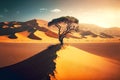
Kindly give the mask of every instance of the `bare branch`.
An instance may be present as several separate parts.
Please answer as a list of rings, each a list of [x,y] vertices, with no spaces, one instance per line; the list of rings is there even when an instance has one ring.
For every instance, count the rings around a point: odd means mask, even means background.
[[[58,29],[58,35],[60,35],[61,31],[61,26],[59,24],[55,24],[55,25]]]

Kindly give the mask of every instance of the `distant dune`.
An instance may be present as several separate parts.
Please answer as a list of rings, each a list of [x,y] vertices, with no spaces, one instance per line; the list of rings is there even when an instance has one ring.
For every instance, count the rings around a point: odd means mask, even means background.
[[[0,42],[44,42],[44,41],[43,41],[46,36],[48,37],[48,43],[50,41],[49,38],[52,39],[50,38],[54,39],[58,38],[57,29],[54,27],[48,27],[48,21],[37,19],[32,19],[34,20],[30,20],[25,22],[18,22],[14,21],[8,22],[0,22]],[[110,28],[103,28],[99,26],[92,24],[84,24],[80,23],[79,26],[80,31],[79,33],[75,33],[69,34],[65,37],[67,38],[69,38],[73,40],[73,42],[79,42],[77,43],[86,42],[105,42],[103,41],[108,42],[120,42],[120,38],[119,38],[120,36],[119,31],[120,31],[118,27]],[[45,37],[42,37],[42,35],[45,35]],[[42,33],[40,36],[39,33]],[[68,42],[68,39],[67,40],[66,42]],[[89,38],[90,36],[91,38],[91,39]],[[69,41],[70,43],[71,41],[71,40]],[[109,39],[112,38],[114,39]],[[75,40],[78,39],[77,41]],[[47,42],[46,40],[45,43],[46,42]],[[104,34],[101,34],[102,33]],[[78,35],[75,35],[76,34]]]
[[[92,31],[91,32],[99,34],[99,33],[104,31],[106,29],[104,28],[103,28],[97,25],[93,24],[88,24],[83,23],[79,24],[80,28],[79,26],[80,30],[88,31]]]
[[[104,33],[111,34],[113,36],[120,37],[120,28],[118,27],[111,27],[113,28],[109,28],[103,31],[106,32]]]

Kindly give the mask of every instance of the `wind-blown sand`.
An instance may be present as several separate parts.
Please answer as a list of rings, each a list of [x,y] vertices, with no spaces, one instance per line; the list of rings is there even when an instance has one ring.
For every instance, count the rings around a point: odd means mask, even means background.
[[[119,80],[120,78],[120,62],[113,63],[116,61],[110,59],[95,55],[84,51],[71,46],[67,46],[65,47],[61,50],[57,52],[58,57],[55,62],[57,63],[56,66],[56,79],[59,80]],[[53,78],[52,80],[54,80]]]

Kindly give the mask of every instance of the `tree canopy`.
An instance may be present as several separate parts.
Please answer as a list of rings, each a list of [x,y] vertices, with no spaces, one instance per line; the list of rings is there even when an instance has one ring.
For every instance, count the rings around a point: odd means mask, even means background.
[[[67,34],[72,32],[73,31],[77,31],[78,27],[79,20],[74,17],[70,16],[65,16],[63,17],[62,17],[54,19],[48,23],[48,26],[53,26],[57,27],[58,31],[59,40],[61,44],[63,44],[63,40],[66,36]]]

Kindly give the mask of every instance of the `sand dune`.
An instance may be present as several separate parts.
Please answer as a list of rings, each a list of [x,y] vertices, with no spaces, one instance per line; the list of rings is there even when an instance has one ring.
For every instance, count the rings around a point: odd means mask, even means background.
[[[75,47],[67,46],[66,48],[66,45],[63,49],[57,52],[58,57],[55,62],[56,62],[56,79],[59,80],[119,80],[120,78],[120,65],[119,61],[118,64],[112,62],[112,60],[110,59],[99,56],[97,56],[95,55],[84,51],[76,48]],[[54,80],[53,78],[50,79]]]
[[[39,41],[45,43],[51,43],[51,41],[55,43],[59,43],[58,39],[57,38],[53,38],[46,35],[46,33],[42,32],[36,31],[34,34],[43,39]]]
[[[60,48],[61,50],[61,45],[57,44],[58,45],[54,45],[50,46],[46,49],[31,57],[26,59],[26,60],[19,62],[13,65],[2,68],[0,68],[0,79],[3,80],[50,80],[50,75],[49,77],[50,73],[53,77],[54,75],[54,71],[56,67],[55,68],[56,63],[54,62],[54,58],[55,60],[57,56],[56,54],[56,50],[57,52]]]
[[[71,42],[71,45],[85,51],[90,53],[104,57],[113,59],[119,61],[120,61],[120,44],[118,43],[85,43],[77,44],[79,43],[74,44],[76,43],[72,44]]]
[[[42,39],[40,40],[36,40],[28,38],[29,32],[27,31],[23,31],[25,32],[16,33],[16,37],[17,36],[19,37],[16,39],[10,39],[5,36],[0,36],[0,42],[4,42],[15,43],[51,43],[51,41],[55,43],[59,43],[58,39],[56,38],[53,37],[53,36],[55,35],[55,37],[57,36],[55,34],[50,33],[46,32],[38,31],[35,32],[34,35]],[[51,36],[52,36],[51,38],[50,36]]]
[[[14,26],[15,31],[16,31],[14,36],[11,36],[14,38],[16,34],[17,38],[18,39],[11,39],[7,37],[9,36],[11,32],[13,30],[9,31],[9,29],[7,29],[7,27],[4,31],[4,26],[1,30],[2,32],[0,38],[0,42],[12,42],[10,43],[17,42],[15,43],[19,42],[24,43],[26,42],[31,43],[31,42],[35,43],[42,42],[46,42],[44,43],[49,42],[47,43],[52,42],[49,40],[55,41],[57,41],[53,39],[59,38],[58,37],[57,32],[58,34],[58,29],[55,27],[48,27],[48,21],[36,19],[32,19],[34,20],[30,20],[25,22],[13,22],[15,21],[11,22],[7,22],[10,24],[10,23],[15,25]],[[91,37],[90,35],[88,36],[84,36],[87,38],[82,38],[81,40],[81,36],[80,33],[68,34],[65,39],[64,41],[67,43],[90,43],[105,42],[120,42],[119,34],[118,36],[117,33],[119,32],[118,28],[111,28],[109,32],[109,28],[108,30],[107,28],[108,32],[107,33],[110,35],[110,33],[115,35],[119,37],[109,38],[104,38],[96,37],[97,38]],[[93,35],[93,33],[97,33],[97,36],[99,32],[100,34],[100,31],[103,31],[103,33],[105,32],[103,28],[101,28],[98,26],[91,24],[81,24],[80,29],[80,30],[87,31],[88,33]],[[37,31],[35,31],[35,33],[32,32],[34,34],[30,35],[31,32],[27,32],[27,31],[30,31],[30,27],[31,28],[33,30],[37,29]],[[7,24],[2,24],[3,26]],[[25,27],[26,25],[27,27],[27,28]],[[42,39],[43,37],[43,40],[40,39]],[[104,36],[105,37],[105,33]],[[41,37],[42,35],[42,38]],[[71,39],[68,39],[69,38]]]
[[[31,44],[25,43],[0,43],[0,68],[3,67],[12,65],[22,61],[38,53],[39,52],[40,52],[46,49],[47,47],[51,45],[52,44],[49,44],[45,43],[47,44],[43,43],[45,44],[30,43]]]
[[[47,70],[49,70],[48,66],[51,66],[57,69],[56,70],[55,76],[57,80],[119,80],[120,78],[120,62],[112,59],[113,58],[107,58],[100,56],[97,55],[97,53],[95,54],[88,52],[82,50],[68,45],[62,47],[62,49],[58,51],[57,46],[58,45],[54,45],[50,48],[46,49],[50,44],[28,44],[15,44],[1,43],[0,50],[2,52],[0,55],[0,67],[7,66],[9,67],[3,68],[2,67],[1,71],[4,70],[6,71],[5,76],[10,76],[9,75],[8,71],[7,73],[7,69],[11,70],[14,72],[15,71],[20,74],[18,75],[23,77],[30,78],[32,77],[32,79],[30,80],[34,80],[33,79],[33,76],[30,75],[34,75],[34,78],[39,78],[35,80],[40,80],[39,77],[43,75],[41,75],[42,74],[43,66],[45,69],[44,68],[45,72],[47,67]],[[48,57],[51,58],[52,53],[56,54],[56,50],[58,56],[55,61],[56,63],[54,66],[48,63],[49,62],[49,61]],[[87,46],[89,45],[85,44],[81,46]],[[51,80],[55,80],[52,76],[51,79]],[[31,65],[34,63],[36,66]],[[105,45],[107,44],[102,44],[101,42],[101,45]],[[87,48],[91,47],[90,45],[89,47],[85,47]],[[38,57],[36,57],[32,56],[34,55]],[[43,65],[43,64],[46,66],[45,68]],[[96,46],[94,43],[94,47]],[[2,76],[0,75],[1,77],[5,77],[3,76]],[[10,79],[8,80],[12,80],[14,79]],[[111,45],[112,47],[114,46],[112,45]],[[100,48],[98,47],[97,47],[98,49]],[[16,74],[12,74],[15,75],[17,75]],[[53,57],[55,60],[54,56]],[[48,62],[44,62],[47,61],[48,61]],[[38,63],[41,62],[40,64]],[[92,50],[91,48],[90,50]],[[96,49],[95,51],[97,51]],[[106,55],[108,55],[107,53]],[[28,62],[29,60],[29,64]],[[44,71],[43,73],[45,73]],[[17,80],[16,78],[15,80]],[[38,53],[39,52],[41,53]],[[39,55],[41,56],[38,56]],[[26,61],[23,61],[24,60]],[[16,65],[13,65],[14,64]],[[49,65],[46,65],[47,64]],[[9,66],[10,65],[12,66]],[[1,73],[2,75],[2,72]],[[40,74],[39,73],[40,71]]]

